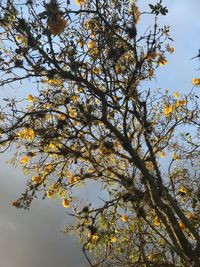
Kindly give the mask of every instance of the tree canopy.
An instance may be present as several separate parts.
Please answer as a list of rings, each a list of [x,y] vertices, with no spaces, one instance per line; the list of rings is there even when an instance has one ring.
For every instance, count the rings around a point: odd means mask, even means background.
[[[169,26],[159,26],[159,17],[167,15],[168,11],[161,0],[154,5],[150,3],[148,10],[139,10],[138,3],[133,0],[123,0],[29,1],[6,0],[0,2],[0,39],[1,43],[0,62],[0,85],[7,86],[28,81],[30,86],[35,86],[35,94],[29,94],[26,99],[6,98],[0,114],[0,135],[1,152],[13,147],[17,150],[11,161],[15,165],[20,164],[27,178],[27,186],[24,193],[12,205],[18,208],[28,209],[33,199],[37,197],[60,199],[64,208],[75,218],[74,224],[66,226],[65,232],[75,232],[79,236],[85,254],[91,266],[196,266],[200,266],[200,208],[199,149],[199,108],[196,87],[200,85],[200,78],[193,78],[190,92],[186,95],[176,91],[172,96],[168,91],[155,88],[154,82],[157,69],[167,65],[167,56],[174,52]],[[99,191],[104,192],[103,197],[91,203],[86,203],[79,194],[80,190],[91,183],[97,184]],[[150,26],[145,23],[147,17],[151,20]],[[94,257],[89,257],[89,251]]]

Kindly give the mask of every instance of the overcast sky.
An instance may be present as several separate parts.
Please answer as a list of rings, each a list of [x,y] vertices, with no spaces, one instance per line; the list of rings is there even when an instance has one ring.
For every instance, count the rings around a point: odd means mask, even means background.
[[[0,267],[83,267],[88,266],[77,241],[70,236],[65,236],[60,232],[64,226],[70,219],[66,214],[60,203],[53,201],[48,201],[36,200],[33,204],[30,211],[24,211],[13,208],[10,203],[18,197],[20,192],[23,192],[26,179],[22,173],[18,170],[5,163],[5,156],[0,155],[0,164],[1,168],[0,177]],[[159,73],[157,81],[157,85],[165,89],[169,88],[172,92],[178,90],[182,92],[187,91],[191,88],[191,79],[200,75],[199,71],[194,70],[200,68],[200,62],[197,60],[189,60],[196,54],[200,48],[200,23],[199,19],[200,7],[200,0],[169,0],[164,2],[169,6],[169,14],[164,18],[163,22],[171,25],[172,34],[174,38],[175,53],[168,58],[169,62],[168,66],[164,67]],[[7,88],[2,88],[0,92],[1,99],[8,94],[15,93],[16,89],[12,92]],[[23,91],[17,91],[17,93],[25,96],[30,93],[29,88],[24,88]],[[143,6],[152,1],[141,0],[137,2]],[[87,191],[87,195],[93,194],[93,191]]]

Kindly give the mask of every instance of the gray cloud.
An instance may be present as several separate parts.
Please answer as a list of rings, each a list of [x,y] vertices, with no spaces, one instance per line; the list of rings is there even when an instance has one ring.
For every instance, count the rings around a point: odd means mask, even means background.
[[[15,199],[23,190],[25,182],[25,178],[21,172],[11,168],[9,165],[5,165],[3,160],[1,160],[0,195],[0,267],[46,267],[61,267],[65,266],[70,267],[82,267],[87,266],[85,258],[83,256],[81,248],[78,243],[73,237],[64,235],[61,232],[67,222],[71,220],[65,213],[59,202],[51,201],[46,201],[38,200],[34,201],[30,211],[25,211],[16,209],[10,205],[11,201]]]

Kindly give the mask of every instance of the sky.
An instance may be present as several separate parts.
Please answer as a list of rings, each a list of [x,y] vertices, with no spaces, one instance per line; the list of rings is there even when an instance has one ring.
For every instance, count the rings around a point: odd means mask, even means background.
[[[38,199],[33,202],[30,211],[25,211],[16,209],[9,204],[18,197],[25,187],[26,179],[20,170],[14,168],[5,162],[10,156],[11,151],[5,155],[0,155],[0,267],[86,267],[88,265],[84,257],[80,246],[73,236],[67,236],[60,232],[67,223],[71,220],[58,202],[54,201],[45,201]],[[167,0],[163,2],[168,6],[169,14],[162,19],[162,23],[171,25],[171,31],[174,42],[175,53],[168,58],[168,66],[164,67],[158,74],[156,84],[159,87],[173,91],[188,92],[191,88],[191,79],[199,76],[200,60],[189,60],[197,54],[200,47],[200,25],[199,20],[200,4],[199,0]],[[24,97],[30,93],[30,88],[26,87],[20,89],[0,88],[0,100],[7,95],[17,94]],[[96,194],[91,186],[82,194],[89,195]],[[138,4],[143,7],[149,3],[154,1],[138,0]]]

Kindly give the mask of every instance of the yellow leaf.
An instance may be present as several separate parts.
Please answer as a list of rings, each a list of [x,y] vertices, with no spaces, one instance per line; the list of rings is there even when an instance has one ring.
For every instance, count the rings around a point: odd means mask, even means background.
[[[157,216],[154,220],[154,225],[156,226],[160,226],[161,223],[159,218]]]
[[[44,170],[46,173],[50,173],[52,171],[53,167],[51,164],[49,164],[45,166]]]
[[[156,255],[155,254],[152,254],[148,255],[149,262],[150,261],[154,261],[156,257]]]
[[[184,186],[181,186],[178,191],[181,193],[187,194],[188,193],[188,189]]]
[[[62,203],[63,207],[68,208],[70,207],[70,203],[68,199],[63,199]]]
[[[78,102],[79,98],[79,96],[77,95],[73,95],[71,98],[71,99],[74,103]]]
[[[77,5],[84,5],[85,4],[85,0],[77,0],[75,1]]]
[[[28,101],[33,102],[34,97],[30,94],[27,96],[27,100],[30,100]]]
[[[94,241],[98,240],[99,237],[97,233],[95,233],[91,235],[92,240]]]
[[[26,165],[28,162],[29,161],[29,157],[27,156],[23,156],[20,161],[23,165]]]
[[[49,79],[47,80],[42,80],[43,83],[55,86],[63,85],[64,81],[61,79]]]
[[[168,44],[167,45],[167,50],[171,55],[173,53],[175,49]]]
[[[162,158],[166,157],[166,153],[163,151],[161,151],[157,154]]]
[[[149,77],[151,80],[152,76],[153,78],[154,72],[153,68],[150,68],[149,71]]]
[[[33,176],[32,179],[33,183],[37,185],[41,180],[40,176]]]
[[[25,128],[23,132],[24,133],[24,137],[28,139],[29,141],[33,141],[34,137],[35,137],[35,133],[33,129],[31,128]]]
[[[117,239],[114,235],[112,238],[111,236],[111,242],[114,243],[118,240]]]
[[[200,78],[193,78],[192,80],[192,84],[194,85],[198,85],[196,86],[200,85]]]
[[[177,91],[173,93],[173,95],[177,100],[180,96],[180,93]]]
[[[16,42],[17,41],[23,45],[26,45],[27,44],[27,40],[26,36],[22,35],[18,35],[14,38],[16,38]]]
[[[71,109],[69,112],[69,116],[72,118],[75,118],[77,115],[77,113],[75,109]]]
[[[126,214],[123,214],[121,218],[122,221],[125,222],[126,222],[128,218]]]
[[[99,75],[100,71],[100,70],[98,67],[94,67],[92,70],[93,73],[97,75]]]
[[[72,176],[70,177],[69,178],[69,183],[72,184],[76,183],[78,181],[78,177]]]
[[[58,117],[59,120],[66,120],[66,115],[64,114],[60,114]]]
[[[180,160],[182,158],[180,156],[175,153],[173,153],[172,156],[173,159],[176,160]]]
[[[168,61],[164,58],[160,58],[158,62],[159,66],[163,66],[167,65]]]
[[[187,104],[187,102],[184,98],[183,100],[177,100],[176,103],[176,107],[178,107],[183,106]]]
[[[90,49],[95,48],[96,45],[96,41],[94,40],[90,40],[88,43],[88,48]]]
[[[195,213],[191,212],[188,212],[187,216],[189,220],[195,220],[196,218],[196,217]]]
[[[173,112],[174,106],[172,105],[166,105],[165,104],[163,113],[166,115],[168,115]]]
[[[150,171],[154,170],[154,167],[153,162],[149,161],[147,162],[146,163],[146,168]]]
[[[185,225],[181,220],[179,223],[180,228],[183,230],[185,229]]]
[[[82,87],[80,85],[77,89],[77,90],[79,93],[83,93],[84,91]]]

